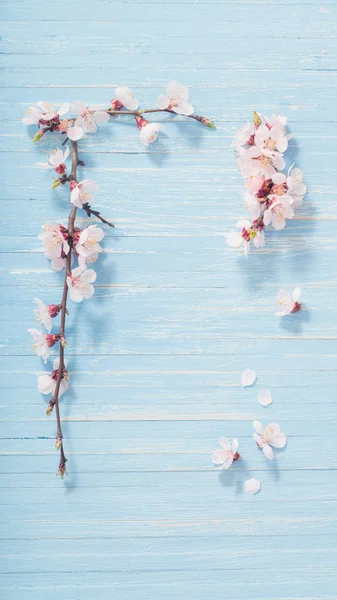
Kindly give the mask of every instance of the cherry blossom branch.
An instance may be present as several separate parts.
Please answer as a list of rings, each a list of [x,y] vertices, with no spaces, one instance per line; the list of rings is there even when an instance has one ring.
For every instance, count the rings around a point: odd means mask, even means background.
[[[108,122],[111,117],[122,115],[133,116],[140,132],[140,141],[146,146],[155,142],[160,131],[166,129],[162,123],[149,122],[144,118],[145,114],[162,112],[181,115],[195,120],[210,128],[216,127],[208,118],[193,114],[194,108],[188,101],[188,88],[172,81],[167,87],[167,96],[161,95],[158,99],[158,108],[138,110],[138,101],[126,87],[116,88],[116,95],[108,109],[99,109],[87,106],[80,100],[71,105],[65,104],[56,109],[53,105],[45,102],[39,102],[34,106],[29,107],[28,114],[22,121],[26,124],[34,124],[39,128],[32,141],[37,142],[47,133],[59,133],[64,137],[61,148],[55,149],[48,158],[48,162],[38,164],[41,168],[54,170],[59,176],[53,178],[52,189],[69,184],[71,208],[68,218],[68,225],[46,223],[43,227],[43,232],[38,237],[42,240],[45,254],[50,259],[52,268],[59,271],[65,267],[63,290],[61,304],[45,304],[38,297],[34,300],[39,307],[35,310],[38,319],[47,330],[46,334],[37,329],[28,329],[33,337],[33,349],[46,362],[50,355],[50,348],[59,342],[59,356],[54,360],[52,373],[38,376],[38,389],[43,394],[52,394],[46,411],[49,416],[55,408],[57,426],[56,449],[60,451],[60,460],[57,474],[64,478],[67,460],[64,450],[61,414],[60,413],[60,397],[68,388],[67,364],[65,359],[67,306],[68,298],[77,303],[90,298],[94,293],[93,283],[96,279],[95,270],[87,267],[97,260],[102,249],[99,243],[104,238],[104,230],[96,225],[89,225],[82,230],[75,226],[78,209],[83,209],[88,217],[95,217],[104,224],[113,227],[112,223],[103,217],[100,212],[91,206],[92,197],[99,189],[97,182],[87,179],[77,182],[77,167],[85,164],[79,160],[77,142],[87,133],[96,133],[97,126]],[[60,314],[60,325],[57,333],[52,334],[52,320]],[[68,142],[71,141],[71,154],[72,162],[71,171],[68,175],[66,162],[70,152]],[[70,111],[78,117],[66,116]],[[78,266],[74,268],[73,263],[77,259]]]
[[[68,219],[68,233],[69,251],[66,257],[66,265],[64,281],[63,294],[61,304],[61,320],[59,334],[60,345],[59,360],[59,365],[54,393],[48,407],[49,415],[55,405],[57,424],[57,435],[56,446],[60,451],[60,460],[58,474],[63,478],[66,473],[66,464],[67,460],[64,453],[62,428],[60,415],[59,396],[60,385],[63,377],[65,368],[64,355],[66,341],[65,334],[65,330],[67,310],[67,301],[68,291],[67,278],[71,273],[71,263],[73,248],[73,236],[75,228],[75,222],[77,210],[77,206],[72,206]],[[76,182],[78,161],[78,154],[77,141],[72,141],[72,168],[70,178]]]

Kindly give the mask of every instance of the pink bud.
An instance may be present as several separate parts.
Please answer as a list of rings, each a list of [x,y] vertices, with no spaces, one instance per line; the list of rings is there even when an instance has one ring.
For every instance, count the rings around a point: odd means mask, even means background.
[[[75,245],[79,243],[80,234],[82,233],[82,230],[78,228],[76,228],[76,229],[72,237],[73,237],[73,242]]]
[[[292,311],[291,309],[291,313],[295,313],[300,311],[302,307],[301,303],[295,302]]]
[[[65,164],[63,163],[59,165],[55,168],[55,171],[59,174],[64,174],[66,172],[66,168],[67,168]]]
[[[61,305],[60,304],[58,305],[52,304],[47,306],[48,312],[50,316],[51,317],[53,318],[57,316],[59,313],[61,309]]]
[[[76,181],[71,181],[70,184],[70,189],[71,191],[78,185]]]
[[[136,115],[135,117],[137,124],[138,128],[141,129],[147,125],[148,123],[148,121],[139,115]]]
[[[118,110],[122,108],[123,107],[122,103],[118,100],[116,99],[112,99],[111,104],[112,111],[113,110]]]
[[[60,336],[59,334],[46,334],[45,338],[47,343],[48,347],[53,347],[58,340],[59,342]]]

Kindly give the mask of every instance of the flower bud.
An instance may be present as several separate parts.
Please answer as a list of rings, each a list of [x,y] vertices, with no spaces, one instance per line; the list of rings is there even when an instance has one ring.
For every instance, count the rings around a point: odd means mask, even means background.
[[[70,188],[71,192],[77,185],[77,182],[73,180],[70,182]]]
[[[59,313],[61,309],[61,305],[59,305],[51,304],[47,306],[48,312],[50,316],[51,317],[53,318],[57,316]]]
[[[61,186],[61,180],[53,177],[53,182],[51,188],[52,186],[52,190],[55,190],[60,184]]]
[[[46,412],[46,416],[50,416],[53,410],[54,406],[54,404],[50,401],[47,408]]]
[[[65,348],[67,342],[66,341],[66,340],[64,336],[63,336],[61,337],[60,338],[60,342],[63,348]]]
[[[147,125],[148,125],[148,121],[139,115],[136,115],[135,117],[137,124],[138,128],[141,129]]]
[[[262,121],[259,114],[255,111],[254,110],[253,116],[253,120],[254,124],[256,127],[257,128],[261,125]]]
[[[200,122],[201,122],[206,126],[213,129],[216,129],[216,127],[214,123],[209,119],[205,117],[201,117]]]
[[[59,437],[58,437],[55,442],[55,446],[56,450],[59,450],[61,447],[62,443],[62,439]]]
[[[41,130],[37,132],[32,141],[35,142],[39,141],[44,134],[44,132],[45,131]]]
[[[57,476],[59,476],[63,479],[66,474],[67,476],[66,465],[67,459],[64,459],[60,462],[57,474]]]
[[[63,175],[66,171],[67,168],[65,164],[64,163],[60,163],[55,169],[56,173]]]
[[[59,342],[60,336],[59,334],[46,334],[45,338],[47,343],[48,347],[53,347],[58,340]]]
[[[116,99],[112,99],[111,104],[111,109],[114,110],[118,110],[122,108],[123,107],[122,103],[118,100]]]

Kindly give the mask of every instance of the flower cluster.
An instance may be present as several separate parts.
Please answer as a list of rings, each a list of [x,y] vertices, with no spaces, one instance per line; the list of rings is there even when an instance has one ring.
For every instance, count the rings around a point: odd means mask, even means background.
[[[92,297],[94,293],[93,284],[96,280],[96,273],[92,267],[102,250],[100,243],[105,235],[103,229],[95,224],[91,224],[81,230],[75,224],[77,211],[82,209],[88,217],[96,217],[101,223],[114,227],[111,223],[101,216],[100,212],[92,208],[91,204],[99,188],[97,183],[89,179],[78,179],[77,174],[78,166],[85,166],[78,156],[78,141],[86,134],[94,134],[100,126],[119,116],[132,116],[140,132],[140,140],[146,147],[153,143],[164,129],[163,123],[149,122],[143,115],[147,113],[170,113],[174,115],[183,115],[211,128],[216,128],[208,118],[194,114],[194,108],[188,101],[188,88],[176,82],[172,82],[167,85],[166,94],[159,96],[156,108],[139,110],[139,103],[127,86],[116,87],[115,95],[107,109],[97,106],[88,106],[82,101],[77,101],[72,105],[63,103],[59,108],[47,102],[38,102],[33,106],[29,107],[27,116],[22,119],[24,124],[37,126],[38,130],[33,139],[35,143],[48,133],[58,133],[63,136],[62,147],[54,150],[45,162],[37,163],[42,169],[53,170],[58,175],[52,179],[52,189],[69,185],[70,198],[68,222],[66,227],[63,223],[45,223],[38,237],[41,241],[45,255],[51,262],[51,267],[58,272],[64,270],[64,282],[62,299],[59,304],[45,304],[39,297],[34,300],[37,305],[35,311],[37,321],[44,327],[45,331],[34,328],[27,330],[32,334],[33,349],[46,363],[54,346],[59,344],[59,357],[54,360],[52,371],[39,375],[37,383],[39,391],[43,394],[51,396],[47,409],[47,415],[51,414],[55,408],[57,423],[56,449],[61,452],[58,473],[62,479],[66,473],[66,459],[63,447],[63,439],[59,406],[59,399],[68,389],[68,380],[67,363],[65,358],[66,334],[65,329],[68,298],[77,303]],[[60,316],[60,324],[56,333],[52,333],[53,319]],[[70,153],[68,142],[71,147],[71,168],[67,163]]]
[[[283,172],[286,166],[283,156],[288,147],[288,141],[291,137],[286,130],[286,116],[274,115],[270,119],[261,116],[255,112],[253,122],[245,124],[237,133],[237,138],[234,146],[238,154],[238,164],[247,189],[244,198],[244,204],[250,216],[250,220],[240,220],[235,225],[241,230],[237,232],[230,232],[227,236],[227,243],[234,248],[242,247],[245,255],[249,253],[251,241],[256,248],[262,247],[265,241],[264,234],[265,229],[270,225],[277,230],[281,230],[285,227],[287,219],[292,219],[296,208],[301,207],[306,190],[301,169],[290,167],[287,173]]]

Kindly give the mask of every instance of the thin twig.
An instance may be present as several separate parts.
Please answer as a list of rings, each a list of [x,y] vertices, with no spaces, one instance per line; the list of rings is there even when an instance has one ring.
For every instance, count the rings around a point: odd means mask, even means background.
[[[60,413],[59,400],[59,391],[65,368],[64,354],[65,340],[65,327],[67,311],[67,301],[68,291],[67,278],[71,273],[71,261],[73,249],[72,239],[75,228],[75,221],[77,210],[73,205],[68,218],[68,240],[70,248],[66,258],[66,267],[64,281],[63,293],[61,305],[61,320],[59,334],[60,343],[59,364],[54,394],[50,402],[50,407],[55,406],[57,425],[57,441],[60,452],[59,474],[63,477],[66,471],[66,459],[63,446],[63,437]],[[70,176],[72,180],[76,180],[78,160],[78,155],[77,142],[72,140],[72,170]]]

